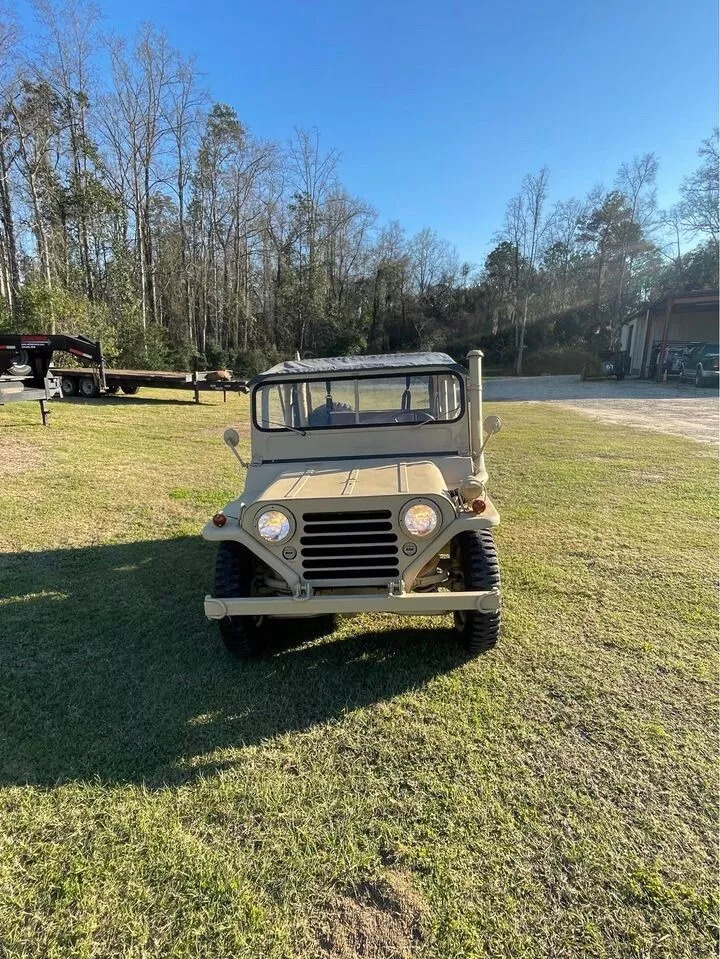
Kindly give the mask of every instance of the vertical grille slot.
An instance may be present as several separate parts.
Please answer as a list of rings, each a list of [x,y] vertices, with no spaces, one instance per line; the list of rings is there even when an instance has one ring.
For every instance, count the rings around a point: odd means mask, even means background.
[[[313,513],[305,513],[302,518],[301,553],[304,579],[317,583],[329,583],[343,581],[366,585],[385,584],[399,576],[397,535],[393,530],[391,510]]]

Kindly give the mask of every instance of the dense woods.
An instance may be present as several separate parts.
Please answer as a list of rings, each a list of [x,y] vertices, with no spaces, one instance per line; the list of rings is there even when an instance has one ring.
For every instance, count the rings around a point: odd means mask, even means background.
[[[452,246],[429,227],[410,237],[399,222],[381,224],[372,206],[343,189],[338,154],[325,148],[317,132],[296,129],[284,143],[264,142],[248,130],[232,106],[211,100],[192,62],[149,25],[131,39],[104,36],[94,8],[73,2],[62,7],[38,0],[38,33],[24,38],[10,14],[0,15],[0,329],[83,332],[101,338],[111,361],[127,366],[227,366],[246,373],[300,350],[303,356],[439,348],[461,355],[471,346],[484,347],[491,365],[528,371],[561,369],[577,353],[615,342],[621,319],[644,302],[672,291],[718,287],[718,133],[700,144],[698,166],[680,183],[680,202],[670,210],[658,209],[655,187],[659,160],[651,152],[620,164],[614,184],[594,187],[587,196],[550,203],[551,172],[545,168],[524,178],[483,264],[461,263]]]

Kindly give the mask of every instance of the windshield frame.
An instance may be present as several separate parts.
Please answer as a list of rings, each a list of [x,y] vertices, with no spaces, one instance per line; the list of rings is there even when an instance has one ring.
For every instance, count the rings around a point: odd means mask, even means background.
[[[459,371],[445,367],[434,369],[420,369],[416,367],[411,369],[390,370],[381,372],[373,370],[365,372],[358,371],[349,376],[345,371],[340,375],[334,374],[287,377],[262,381],[253,389],[251,397],[251,413],[253,427],[261,433],[275,435],[302,431],[308,433],[327,433],[340,430],[369,430],[381,428],[395,428],[412,429],[420,426],[424,428],[453,425],[464,418],[466,410],[466,401],[465,378]],[[419,423],[357,423],[315,426],[306,425],[292,428],[287,426],[271,428],[261,427],[257,416],[259,391],[265,388],[303,383],[316,383],[322,386],[328,378],[333,382],[352,382],[365,379],[398,379],[409,376],[414,377],[420,376],[428,376],[448,375],[454,377],[458,383],[460,400],[458,414],[451,419],[437,420],[426,420]]]

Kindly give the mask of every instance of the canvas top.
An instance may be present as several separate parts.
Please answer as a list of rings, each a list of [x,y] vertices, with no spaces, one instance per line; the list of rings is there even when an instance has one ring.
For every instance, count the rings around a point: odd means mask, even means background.
[[[423,368],[449,368],[464,373],[465,369],[454,361],[448,354],[437,352],[419,352],[417,353],[398,353],[392,354],[305,359],[301,360],[289,360],[276,365],[270,369],[253,377],[247,385],[251,387],[269,378],[297,377],[299,375],[319,375],[331,373],[351,374],[362,371],[405,369],[410,367]]]

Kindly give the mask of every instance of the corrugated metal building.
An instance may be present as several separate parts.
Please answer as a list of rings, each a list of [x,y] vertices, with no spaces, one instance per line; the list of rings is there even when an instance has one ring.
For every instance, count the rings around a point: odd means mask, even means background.
[[[621,348],[630,352],[630,374],[645,377],[650,375],[651,365],[659,347],[683,346],[691,342],[718,342],[718,316],[720,298],[717,292],[673,294],[639,311],[624,322],[621,331]]]

